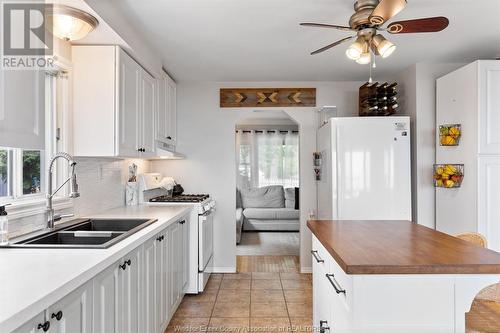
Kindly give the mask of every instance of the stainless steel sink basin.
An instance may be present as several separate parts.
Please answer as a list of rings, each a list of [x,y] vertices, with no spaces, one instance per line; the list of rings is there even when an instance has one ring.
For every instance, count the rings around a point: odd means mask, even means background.
[[[147,226],[157,221],[156,219],[110,219],[79,219],[67,222],[54,229],[30,235],[16,241],[12,242],[6,247],[19,248],[98,248],[96,249],[108,248]]]

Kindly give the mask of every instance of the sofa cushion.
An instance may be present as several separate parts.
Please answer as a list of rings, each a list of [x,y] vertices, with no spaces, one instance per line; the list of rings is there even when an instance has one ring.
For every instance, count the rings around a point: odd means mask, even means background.
[[[248,189],[241,189],[241,194],[242,204],[244,208],[284,208],[285,204],[284,191],[282,186],[265,186],[267,187]]]
[[[288,208],[295,209],[295,188],[286,188],[284,189],[285,199],[285,208]]]
[[[294,220],[300,218],[300,214],[299,210],[292,209],[286,208],[244,208],[243,215],[248,219],[274,220]]]

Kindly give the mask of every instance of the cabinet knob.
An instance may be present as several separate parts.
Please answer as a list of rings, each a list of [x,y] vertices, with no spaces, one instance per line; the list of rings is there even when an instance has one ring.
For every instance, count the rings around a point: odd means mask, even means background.
[[[42,324],[38,324],[37,328],[38,330],[42,329],[45,333],[46,332],[48,331],[50,327],[50,322],[48,321],[46,321]]]
[[[170,136],[165,137],[170,140],[172,140],[172,137]]]
[[[52,313],[51,316],[52,320],[54,318],[58,321],[60,321],[61,320],[63,316],[63,312],[61,311],[56,312],[58,313]]]
[[[187,221],[184,220],[182,220],[178,222],[180,223],[178,224],[183,224]]]
[[[125,265],[126,263],[129,267],[131,265],[131,261],[129,258],[126,262],[125,260]]]
[[[126,262],[121,265],[118,266],[123,270],[125,270],[127,266]]]

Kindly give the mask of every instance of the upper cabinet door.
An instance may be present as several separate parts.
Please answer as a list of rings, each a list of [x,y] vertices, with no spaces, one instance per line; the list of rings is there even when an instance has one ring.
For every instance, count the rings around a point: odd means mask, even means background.
[[[119,70],[118,75],[118,91],[117,95],[118,113],[117,121],[118,135],[118,156],[122,156],[131,157],[140,156],[139,147],[140,140],[139,135],[140,117],[140,93],[141,89],[140,84],[142,69],[133,59],[120,49],[118,57]]]
[[[164,72],[159,80],[159,104],[157,116],[157,140],[175,146],[176,140],[176,121],[176,83]]]
[[[479,154],[500,154],[500,94],[498,93],[500,90],[500,61],[493,60],[491,61],[479,61],[479,122],[480,126],[479,131]]]
[[[167,140],[169,140],[169,143],[175,146],[177,142],[177,101],[176,97],[177,87],[175,82],[168,76],[166,81],[167,85],[168,101],[168,112],[167,135]]]
[[[140,113],[141,117],[141,142],[140,147],[142,150],[142,157],[153,156],[155,151],[155,140],[156,136],[155,131],[155,118],[157,101],[156,94],[157,91],[156,86],[156,80],[149,74],[143,70],[141,73],[141,109]]]

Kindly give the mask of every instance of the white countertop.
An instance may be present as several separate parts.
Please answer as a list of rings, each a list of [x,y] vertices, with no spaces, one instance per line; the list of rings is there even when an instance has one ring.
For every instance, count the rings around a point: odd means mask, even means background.
[[[64,249],[8,248],[0,249],[0,332],[9,332],[18,327],[56,302],[92,278],[107,267],[187,213],[192,208],[185,206],[171,206],[167,207],[149,206],[129,206],[110,210],[103,213],[84,217],[143,218],[155,218],[159,220],[107,249]]]

